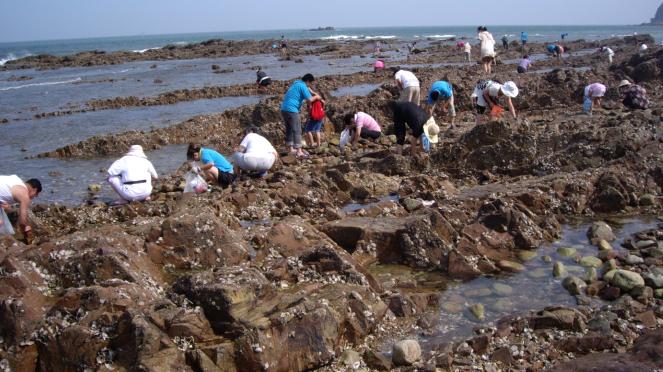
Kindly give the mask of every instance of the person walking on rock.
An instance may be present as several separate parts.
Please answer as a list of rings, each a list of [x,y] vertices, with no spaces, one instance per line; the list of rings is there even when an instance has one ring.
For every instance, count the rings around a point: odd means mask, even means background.
[[[18,225],[25,237],[26,242],[32,243],[32,228],[29,222],[28,215],[31,202],[42,190],[41,182],[37,179],[33,178],[24,182],[16,175],[4,175],[0,177],[0,235],[5,234],[13,235],[13,228],[10,226],[4,226],[5,223],[9,223],[5,210],[10,209],[13,204],[19,203],[18,218]]]
[[[478,30],[478,38],[480,42],[481,60],[485,73],[490,75],[492,72],[492,65],[495,59],[496,54],[494,49],[495,41],[491,33],[484,26],[480,26],[477,30]]]
[[[264,137],[258,134],[258,128],[254,126],[249,126],[245,131],[245,135],[233,156],[233,160],[236,166],[241,170],[255,173],[259,177],[265,177],[269,169],[271,169],[275,162],[278,158],[278,154],[270,142]]]
[[[307,73],[300,80],[296,80],[290,87],[284,96],[281,108],[281,112],[285,126],[285,140],[286,146],[290,147],[290,152],[299,158],[308,157],[308,154],[302,149],[301,136],[302,130],[301,126],[300,111],[302,103],[305,101],[309,103],[321,99],[319,95],[311,92],[310,87],[316,78],[311,74]]]
[[[134,201],[138,201],[149,200],[152,190],[152,179],[157,179],[158,176],[152,164],[147,158],[140,145],[132,145],[127,153],[121,158],[115,161],[108,169],[108,182],[116,193],[120,196],[120,199],[114,202],[113,205],[122,205]]]
[[[437,103],[441,101],[442,103],[442,108],[443,112],[448,114],[451,118],[451,128],[454,129],[456,113],[454,101],[453,88],[449,82],[445,81],[437,81],[431,85],[427,100],[428,106],[428,114],[432,116]]]
[[[650,103],[645,89],[639,85],[633,84],[627,80],[622,80],[618,86],[620,94],[622,95],[623,101],[624,106],[632,110],[641,109],[643,110],[648,108]]]
[[[476,106],[476,123],[480,125],[482,116],[487,115],[494,117],[498,116],[503,110],[499,104],[499,98],[502,96],[506,97],[507,104],[513,118],[517,118],[517,114],[511,98],[517,97],[519,90],[516,84],[511,81],[502,84],[496,81],[486,80],[488,81],[482,81],[475,87],[472,98]]]
[[[200,169],[207,181],[211,183],[216,183],[225,189],[235,181],[236,176],[234,172],[232,164],[226,160],[224,156],[212,149],[206,148],[196,144],[190,143],[187,149],[187,159],[196,161],[200,161],[202,165]]]
[[[366,113],[360,111],[356,113],[349,113],[344,116],[344,122],[345,128],[349,130],[351,137],[352,149],[356,148],[359,138],[369,139],[378,139],[381,135],[381,128],[377,121],[373,117]]]
[[[421,146],[426,153],[430,150],[430,145],[438,142],[439,128],[435,122],[434,118],[419,106],[411,102],[389,101],[388,106],[393,113],[394,129],[398,146],[397,153],[402,154],[404,144],[407,136],[409,138],[410,146],[410,154],[415,156],[418,152]],[[408,126],[410,130],[409,137],[407,132]]]
[[[398,86],[401,90],[399,100],[405,102],[410,102],[414,103],[418,105],[420,101],[420,83],[416,76],[412,72],[398,68],[393,68],[394,78]]]
[[[605,94],[607,90],[606,86],[600,83],[595,83],[587,85],[584,89],[583,111],[591,116],[595,106],[600,106],[601,102],[601,99]]]
[[[528,34],[525,32],[521,32],[520,38],[522,47],[522,50],[524,53],[526,45],[528,41]]]

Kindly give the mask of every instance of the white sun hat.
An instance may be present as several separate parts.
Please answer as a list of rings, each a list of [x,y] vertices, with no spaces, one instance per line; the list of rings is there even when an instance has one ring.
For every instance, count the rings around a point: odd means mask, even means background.
[[[627,80],[622,80],[619,85],[618,88],[621,88],[625,86],[631,85],[631,83]]]
[[[504,95],[511,98],[515,98],[519,94],[519,90],[516,84],[512,81],[508,81],[502,85],[501,90]]]

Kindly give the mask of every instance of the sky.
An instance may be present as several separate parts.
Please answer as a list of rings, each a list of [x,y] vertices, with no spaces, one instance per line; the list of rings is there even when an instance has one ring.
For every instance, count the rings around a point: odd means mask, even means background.
[[[0,42],[61,39],[95,37],[229,31],[293,29],[311,28],[321,26],[348,27],[406,26],[501,25],[614,25],[639,24],[652,18],[662,1],[656,0],[460,0],[422,0],[329,0],[325,1],[273,0],[111,0],[0,0]]]

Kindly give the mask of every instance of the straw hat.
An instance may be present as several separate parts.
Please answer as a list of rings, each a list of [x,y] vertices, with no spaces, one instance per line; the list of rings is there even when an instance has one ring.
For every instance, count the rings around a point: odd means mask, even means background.
[[[502,85],[501,88],[502,93],[506,96],[511,98],[515,98],[519,94],[519,90],[516,84],[512,81],[508,81]]]
[[[619,85],[618,88],[622,88],[622,87],[631,85],[631,83],[627,80],[622,80]]]
[[[138,145],[132,145],[129,150],[125,155],[126,156],[134,156],[144,158],[146,158],[146,156],[143,151],[142,146]]]
[[[439,142],[438,136],[440,131],[439,127],[435,122],[432,116],[424,125],[423,129],[430,142],[434,144]]]

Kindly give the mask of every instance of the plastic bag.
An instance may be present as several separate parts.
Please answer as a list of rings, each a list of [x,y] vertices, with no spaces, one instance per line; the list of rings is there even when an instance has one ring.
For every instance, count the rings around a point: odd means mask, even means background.
[[[0,235],[14,235],[14,230],[8,217],[4,210],[0,207]]]
[[[589,113],[592,106],[592,99],[588,97],[587,96],[584,100],[583,105],[583,110],[585,113]]]
[[[207,184],[203,178],[198,174],[194,172],[188,172],[184,177],[186,183],[184,189],[184,193],[193,192],[198,193],[202,193],[207,191]]]
[[[499,119],[505,110],[501,106],[497,105],[493,105],[491,110],[490,115],[492,119]]]
[[[430,150],[430,141],[426,134],[424,132],[420,137],[422,148],[424,152],[428,153]]]
[[[341,151],[344,151],[345,146],[350,142],[351,137],[349,129],[344,129],[341,133],[339,143],[339,147]]]

